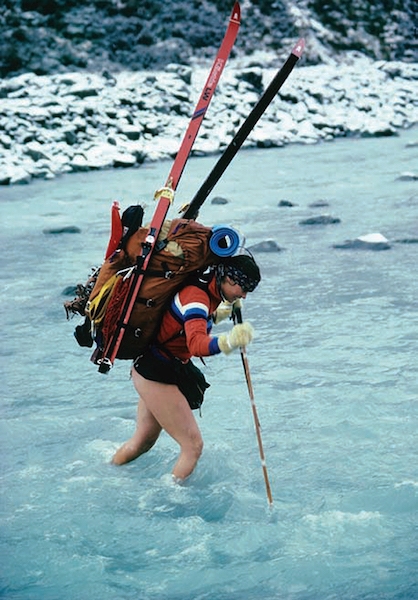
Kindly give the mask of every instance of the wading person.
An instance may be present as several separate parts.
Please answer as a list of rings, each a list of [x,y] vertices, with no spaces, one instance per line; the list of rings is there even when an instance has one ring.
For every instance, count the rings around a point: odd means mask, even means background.
[[[223,353],[228,354],[238,347],[247,345],[252,339],[253,331],[249,322],[233,326],[229,333],[213,336],[211,332],[213,322],[217,323],[231,313],[233,303],[245,297],[256,288],[260,280],[259,268],[251,256],[245,254],[225,259],[202,277],[191,282],[175,295],[168,310],[164,314],[157,338],[148,351],[135,360],[132,370],[132,379],[139,396],[136,432],[115,454],[111,462],[117,465],[122,465],[135,459],[152,448],[163,429],[180,445],[180,454],[171,474],[177,482],[186,479],[193,471],[201,454],[203,446],[202,436],[191,409],[200,409],[207,383],[202,373],[190,360],[192,356],[203,357]]]

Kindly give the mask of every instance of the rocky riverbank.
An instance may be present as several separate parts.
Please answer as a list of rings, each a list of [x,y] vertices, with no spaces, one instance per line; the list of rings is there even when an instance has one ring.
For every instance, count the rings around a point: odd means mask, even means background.
[[[173,64],[162,71],[153,72],[145,71],[95,74],[73,73],[40,76],[30,73],[0,81],[0,185],[30,182],[34,178],[50,179],[67,172],[140,166],[144,162],[174,157],[207,75],[209,66],[189,67]],[[270,147],[293,143],[314,143],[344,136],[388,136],[417,122],[416,80],[418,76],[418,63],[377,62],[360,55],[350,54],[343,62],[314,66],[297,66],[246,142],[247,146]],[[225,147],[273,77],[281,61],[271,55],[262,54],[235,60],[227,65],[194,147],[195,154],[217,153]]]

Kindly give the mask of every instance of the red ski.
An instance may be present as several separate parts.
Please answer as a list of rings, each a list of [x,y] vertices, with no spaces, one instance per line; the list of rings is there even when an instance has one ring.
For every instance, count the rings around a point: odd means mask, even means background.
[[[238,33],[241,15],[239,2],[235,2],[230,18],[228,27],[223,40],[213,64],[210,72],[185,134],[181,145],[167,180],[166,185],[174,190],[176,189],[191,151],[194,142],[217,85]]]
[[[101,373],[107,373],[114,363],[134,306],[136,298],[140,290],[145,273],[163,223],[174,197],[174,193],[177,187],[200,127],[236,38],[240,24],[240,3],[235,2],[230,18],[227,30],[197,104],[164,187],[156,192],[155,198],[158,203],[151,222],[147,238],[143,244],[142,253],[137,258],[137,263],[132,275],[128,292],[122,308],[118,327],[115,333],[107,343],[102,356],[97,362]]]

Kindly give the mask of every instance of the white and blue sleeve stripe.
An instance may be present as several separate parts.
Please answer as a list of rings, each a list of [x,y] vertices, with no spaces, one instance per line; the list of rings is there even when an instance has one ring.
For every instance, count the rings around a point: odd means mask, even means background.
[[[183,305],[180,300],[178,293],[174,298],[171,307],[173,313],[175,317],[179,320],[183,322],[196,318],[201,318],[207,320],[209,315],[208,311],[208,307],[203,303],[197,302],[190,302]]]

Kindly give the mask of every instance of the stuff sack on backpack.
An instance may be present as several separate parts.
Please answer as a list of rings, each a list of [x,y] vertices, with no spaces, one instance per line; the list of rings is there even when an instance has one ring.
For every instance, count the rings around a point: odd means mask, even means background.
[[[142,206],[138,205],[132,205],[123,212],[122,217],[119,216],[119,203],[114,201],[111,212],[111,232],[105,260],[101,267],[95,267],[85,284],[76,284],[76,296],[73,300],[64,302],[67,320],[76,315],[86,316],[83,324],[76,326],[74,335],[79,345],[83,347],[92,347],[95,334],[93,325],[86,309],[88,304],[116,274],[124,265],[128,266],[125,255],[118,252],[118,250],[124,249],[129,238],[141,227],[144,213]],[[109,300],[113,286],[109,286],[103,292],[103,297]],[[96,299],[97,305],[100,299]]]

